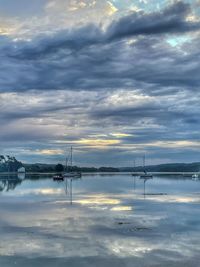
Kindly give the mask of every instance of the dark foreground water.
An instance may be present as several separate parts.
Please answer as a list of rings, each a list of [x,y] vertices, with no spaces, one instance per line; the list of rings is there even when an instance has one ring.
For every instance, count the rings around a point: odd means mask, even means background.
[[[199,266],[200,260],[200,181],[194,181],[190,179],[182,179],[173,177],[156,177],[144,184],[143,180],[126,175],[86,175],[80,180],[60,182],[54,182],[50,179],[43,178],[32,180],[27,178],[23,181],[17,180],[6,180],[4,176],[0,178],[0,267],[7,267],[34,267],[45,266],[56,267],[103,266],[144,267],[142,266],[154,267],[158,266],[163,267],[194,267]]]

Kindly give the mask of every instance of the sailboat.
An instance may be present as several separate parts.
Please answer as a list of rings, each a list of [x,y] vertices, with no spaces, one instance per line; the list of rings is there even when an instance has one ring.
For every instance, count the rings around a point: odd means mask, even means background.
[[[196,181],[200,179],[199,174],[200,173],[194,173],[192,176],[192,180],[195,180]]]
[[[144,174],[140,175],[140,179],[147,179],[145,180],[149,179],[153,179],[153,175],[152,174],[148,174],[146,170],[145,169],[145,154],[143,157],[143,162]]]
[[[76,171],[72,171],[73,154],[73,149],[72,146],[70,150],[70,154],[69,158],[66,158],[66,171],[63,175],[64,178],[81,178],[82,176],[81,172]],[[68,163],[70,160],[70,165],[68,165]]]

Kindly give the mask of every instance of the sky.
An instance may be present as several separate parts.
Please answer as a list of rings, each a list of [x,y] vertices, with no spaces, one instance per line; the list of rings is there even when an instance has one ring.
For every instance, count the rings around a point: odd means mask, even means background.
[[[74,149],[74,164],[81,166],[132,166],[135,159],[137,165],[142,165],[142,155],[146,155],[147,165],[176,162],[191,162],[200,161],[200,89],[200,44],[200,0],[185,1],[147,0],[80,0],[0,0],[0,154],[11,155],[24,162],[31,163],[63,163],[71,145]]]

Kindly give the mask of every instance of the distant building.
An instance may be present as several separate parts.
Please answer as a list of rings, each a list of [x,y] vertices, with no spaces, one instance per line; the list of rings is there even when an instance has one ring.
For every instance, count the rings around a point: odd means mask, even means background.
[[[26,171],[24,167],[20,167],[22,168],[19,168],[17,172],[20,173],[25,173]]]

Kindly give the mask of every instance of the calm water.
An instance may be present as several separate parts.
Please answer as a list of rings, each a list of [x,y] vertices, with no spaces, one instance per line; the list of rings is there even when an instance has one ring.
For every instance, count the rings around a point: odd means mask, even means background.
[[[0,179],[0,267],[20,266],[24,267],[35,266],[68,266],[72,267],[87,266],[121,266],[140,267],[147,266],[151,267],[184,266],[188,267],[199,266],[200,258],[200,181],[194,181],[190,179],[183,179],[172,177],[156,177],[144,184],[143,180],[122,174],[116,175],[85,175],[82,179],[62,182],[55,182],[51,179],[43,178],[31,180],[27,177],[23,182],[18,179],[12,180]]]

